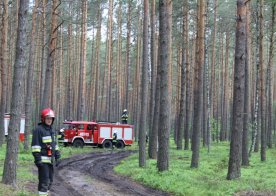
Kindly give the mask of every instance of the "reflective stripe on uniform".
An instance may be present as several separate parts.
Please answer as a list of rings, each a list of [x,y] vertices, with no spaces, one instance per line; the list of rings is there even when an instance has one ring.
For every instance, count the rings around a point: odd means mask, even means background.
[[[63,136],[59,135],[58,134],[57,138],[61,138]]]
[[[35,145],[36,146],[32,146],[32,152],[41,152],[41,146]]]
[[[52,140],[51,136],[44,136],[46,137],[42,137],[42,142],[45,143],[51,143],[52,141]]]
[[[41,156],[41,162],[44,163],[51,163],[51,157],[43,156]]]
[[[59,150],[59,146],[57,144],[55,147],[55,150]]]
[[[48,196],[48,192],[43,192],[39,191],[39,195]]]

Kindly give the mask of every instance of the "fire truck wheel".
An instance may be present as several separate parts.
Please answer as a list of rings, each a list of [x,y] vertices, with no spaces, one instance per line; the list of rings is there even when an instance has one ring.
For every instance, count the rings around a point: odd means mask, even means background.
[[[120,140],[118,142],[117,140],[116,147],[119,149],[121,149],[125,147],[124,142]]]
[[[73,145],[74,147],[79,148],[83,148],[84,144],[82,140],[78,139],[76,139],[75,141],[74,139]]]
[[[103,145],[103,148],[111,148],[112,146],[112,142],[109,140],[105,140],[102,145]]]

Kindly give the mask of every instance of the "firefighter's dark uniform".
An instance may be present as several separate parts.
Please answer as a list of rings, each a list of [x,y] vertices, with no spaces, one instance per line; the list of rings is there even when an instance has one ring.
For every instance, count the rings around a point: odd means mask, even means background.
[[[113,133],[112,142],[112,150],[114,148],[114,144],[116,147],[117,143],[117,132],[115,132]]]
[[[51,185],[53,181],[53,171],[54,173],[53,164],[54,160],[57,160],[56,161],[60,158],[60,154],[58,146],[56,143],[55,136],[54,132],[51,126],[49,126],[44,123],[39,123],[37,127],[33,130],[32,145],[32,153],[34,157],[36,166],[38,167],[38,174],[39,182],[38,187],[39,195],[48,195],[48,193],[51,187]]]
[[[122,124],[127,124],[128,119],[128,115],[127,112],[123,112],[121,118],[122,120]]]

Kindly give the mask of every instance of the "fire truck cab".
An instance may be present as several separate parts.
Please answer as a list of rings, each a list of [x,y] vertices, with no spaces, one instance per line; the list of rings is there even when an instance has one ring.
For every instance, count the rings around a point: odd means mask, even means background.
[[[110,148],[114,145],[118,148],[122,148],[133,143],[133,136],[134,134],[133,125],[114,123],[103,122],[81,121],[64,121],[64,128],[61,129],[59,133],[59,142],[61,142],[65,145],[63,146],[72,145],[75,147],[82,147],[85,145],[89,145],[101,147],[106,148]],[[113,135],[116,131],[117,135],[117,139],[113,141]]]

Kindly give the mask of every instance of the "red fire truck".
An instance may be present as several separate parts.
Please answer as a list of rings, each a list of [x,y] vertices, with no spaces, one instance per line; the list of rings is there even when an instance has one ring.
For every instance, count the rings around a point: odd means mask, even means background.
[[[21,142],[24,141],[24,137],[25,121],[25,116],[23,115],[21,116],[20,125],[20,134],[19,139]],[[10,115],[9,113],[5,113],[4,118],[4,124],[5,136],[9,135],[8,134],[8,128],[10,120]]]
[[[82,147],[85,145],[91,145],[106,148],[111,148],[114,144],[118,148],[123,148],[128,145],[131,145],[133,142],[134,133],[134,129],[133,125],[124,124],[116,123],[101,122],[79,121],[64,121],[64,128],[61,129],[59,133],[59,142],[61,142],[65,145],[63,146],[72,145],[75,147]],[[117,135],[117,139],[113,141],[113,135],[115,132]]]

